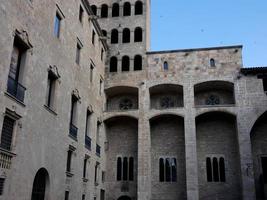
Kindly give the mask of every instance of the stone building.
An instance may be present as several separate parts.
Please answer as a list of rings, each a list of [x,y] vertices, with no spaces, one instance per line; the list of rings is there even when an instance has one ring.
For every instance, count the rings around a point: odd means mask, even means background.
[[[242,46],[231,46],[154,52],[149,50],[150,42],[150,0],[66,0],[11,0],[0,2],[0,103],[1,107],[0,124],[0,200],[58,200],[62,199],[103,200],[175,200],[180,199],[199,200],[265,200],[267,196],[267,67],[244,68],[242,62]]]

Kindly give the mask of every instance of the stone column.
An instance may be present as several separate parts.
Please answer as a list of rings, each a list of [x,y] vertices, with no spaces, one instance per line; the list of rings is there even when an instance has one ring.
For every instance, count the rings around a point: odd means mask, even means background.
[[[198,177],[198,167],[197,154],[196,133],[195,115],[194,102],[194,91],[193,84],[189,83],[188,83],[184,85],[184,87],[185,117],[184,116],[185,130],[185,143],[186,165],[186,172],[187,194],[187,200],[198,200],[199,198]]]
[[[139,92],[139,109],[140,115],[139,113],[138,130],[138,180],[137,184],[138,184],[137,192],[138,200],[150,200],[151,198],[151,148],[150,133],[150,129],[149,120],[147,115],[149,107],[149,93],[147,89],[146,88],[145,83],[140,83]]]

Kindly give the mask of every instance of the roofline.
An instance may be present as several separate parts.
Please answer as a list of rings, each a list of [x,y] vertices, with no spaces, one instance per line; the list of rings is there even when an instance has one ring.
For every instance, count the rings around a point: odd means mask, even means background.
[[[180,52],[184,52],[201,51],[216,50],[225,49],[241,48],[242,50],[243,46],[244,45],[234,45],[232,46],[223,46],[215,47],[199,48],[183,49],[172,50],[156,51],[152,51],[146,52],[147,55],[156,54],[174,53]]]
[[[102,34],[102,30],[97,20],[97,17],[93,17],[95,16],[91,8],[90,4],[88,0],[82,0],[82,2],[89,16],[93,16],[88,18],[90,19],[88,20],[91,20],[95,28],[97,33],[100,37],[104,37],[103,32]],[[108,46],[105,40],[101,39],[100,40],[104,47],[106,51],[108,50]]]
[[[267,66],[263,66],[265,67],[255,67],[245,68],[241,68],[241,73],[243,73],[245,75],[251,74],[252,75],[257,75],[264,74],[266,77],[267,73]]]

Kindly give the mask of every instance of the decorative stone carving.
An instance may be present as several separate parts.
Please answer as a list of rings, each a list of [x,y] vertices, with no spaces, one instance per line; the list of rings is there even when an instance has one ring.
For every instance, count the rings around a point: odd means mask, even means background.
[[[48,72],[53,74],[58,80],[60,77],[57,66],[53,65],[54,66],[49,66],[48,71]]]
[[[72,95],[74,95],[78,100],[79,102],[81,98],[82,97],[80,97],[78,89],[76,89],[72,91]]]
[[[206,98],[206,105],[219,105],[220,104],[220,100],[219,97],[218,97],[214,95],[210,95],[208,98],[207,100]]]
[[[160,103],[160,107],[163,108],[170,108],[174,107],[174,103],[175,104],[173,99],[170,97],[163,97],[162,99],[161,97]]]
[[[15,36],[13,37],[18,37],[24,44],[24,45],[29,49],[33,47],[31,43],[30,42],[28,34],[25,30],[21,29],[21,30],[16,29],[13,34]]]
[[[133,108],[133,103],[131,99],[125,98],[121,100],[119,104],[120,111],[121,110],[128,110]]]

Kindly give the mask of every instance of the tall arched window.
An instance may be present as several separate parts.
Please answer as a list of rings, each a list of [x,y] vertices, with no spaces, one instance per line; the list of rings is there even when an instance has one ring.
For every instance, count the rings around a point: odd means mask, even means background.
[[[130,29],[126,28],[123,30],[123,41],[121,42],[125,43],[129,43],[130,41]]]
[[[169,67],[168,66],[168,62],[166,60],[163,65],[164,70],[167,71]]]
[[[177,180],[177,167],[175,166],[177,166],[176,162],[176,158],[172,158],[171,161],[171,180],[172,182],[176,182]]]
[[[114,3],[112,7],[112,17],[117,17],[121,14],[119,14],[120,12],[120,8],[118,3]]]
[[[219,161],[220,173],[220,182],[225,182],[226,181],[225,174],[225,167],[224,158],[221,157]]]
[[[218,162],[217,158],[213,158],[213,174],[214,182],[219,182],[219,169]]]
[[[96,14],[97,16],[97,7],[94,5],[92,5],[91,8],[95,16]]]
[[[111,32],[111,44],[117,44],[118,42],[118,40],[119,34],[117,29],[113,29]]]
[[[143,3],[141,1],[137,1],[135,4],[135,15],[142,15],[143,13]]]
[[[43,168],[41,168],[36,174],[36,175],[34,179],[33,185],[32,192],[31,200],[43,200],[48,197],[45,197],[48,183],[49,180],[49,176],[47,170]]]
[[[132,157],[130,157],[129,162],[129,180],[132,181],[134,180],[134,158]]]
[[[143,33],[142,28],[138,27],[137,27],[134,32],[134,42],[142,42],[143,38]]]
[[[122,179],[122,161],[120,157],[118,158],[117,159],[117,181],[121,181]]]
[[[159,163],[159,171],[160,175],[159,176],[159,180],[160,182],[164,182],[164,176],[165,172],[164,167],[164,159],[162,158],[160,158]]]
[[[123,56],[122,59],[122,64],[121,68],[122,66],[122,71],[129,71],[130,69],[130,60],[128,56]]]
[[[134,71],[141,70],[142,70],[142,56],[138,55],[137,54],[134,58]]]
[[[129,2],[125,2],[123,8],[123,16],[130,16],[131,14],[131,4]]]
[[[206,160],[206,166],[207,182],[224,182],[226,181],[225,172],[225,162],[223,157],[218,158],[214,157],[214,158],[207,157]]]
[[[111,57],[110,62],[110,70],[108,71],[113,72],[117,72],[118,61],[116,57]]]
[[[210,158],[206,158],[206,166],[207,180],[208,182],[212,182],[212,168],[211,159]]]
[[[128,159],[129,158],[125,157],[123,159],[123,180],[126,181],[128,180]]]
[[[108,6],[105,4],[104,3],[101,7],[101,18],[107,18],[108,16]]]
[[[210,59],[210,67],[215,67],[216,65],[215,61],[212,57],[212,59]]]
[[[107,36],[107,31],[106,30],[102,30],[103,36],[107,37],[105,36]]]
[[[165,164],[165,170],[166,178],[166,182],[170,182],[171,180],[171,160],[168,158],[167,157]]]

